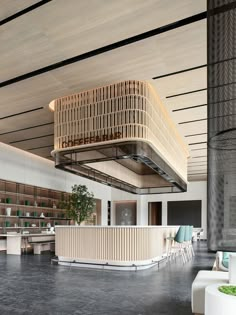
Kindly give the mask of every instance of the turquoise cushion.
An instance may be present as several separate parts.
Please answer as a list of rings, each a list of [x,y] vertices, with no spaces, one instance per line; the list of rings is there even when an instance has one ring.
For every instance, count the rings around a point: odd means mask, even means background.
[[[231,253],[227,252],[223,252],[222,263],[222,265],[226,268],[230,267],[229,266],[229,254]]]

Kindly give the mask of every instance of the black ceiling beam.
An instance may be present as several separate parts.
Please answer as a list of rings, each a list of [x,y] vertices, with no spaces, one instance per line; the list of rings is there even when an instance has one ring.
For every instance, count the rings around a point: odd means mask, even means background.
[[[228,3],[221,6],[216,7],[213,9],[209,9],[208,12],[209,16],[218,15],[218,14],[223,13],[236,8],[236,2],[234,1],[229,3]]]
[[[188,174],[188,176],[192,176],[203,175],[207,175],[207,171],[206,173],[194,173],[190,174],[192,173]]]
[[[202,142],[190,143],[189,144],[189,145],[193,146],[192,145],[205,144],[208,142],[206,141]]]
[[[196,165],[191,165],[187,167],[199,167],[204,166],[205,168],[206,164],[198,164]],[[200,161],[199,163],[201,163]]]
[[[28,141],[42,138],[52,136],[55,134],[47,134],[49,135],[45,135],[31,138],[14,141],[8,143],[10,144],[15,144],[16,143]]]
[[[15,130],[7,132],[1,133],[0,136],[13,133],[27,130],[35,128],[42,127],[48,125],[54,124],[54,122],[48,122],[50,123],[46,123],[38,125],[28,127]]]
[[[108,45],[101,47],[79,55],[61,61],[30,72],[16,77],[2,82],[0,84],[0,88],[28,79],[53,70],[58,69],[71,64],[84,60],[91,58],[98,55],[132,44],[169,31],[197,22],[201,20],[206,19],[207,15],[206,11],[200,13],[183,19],[151,30],[131,37]]]
[[[194,109],[199,107],[203,107],[208,105],[206,104],[200,104],[202,105],[197,105],[183,108],[179,108],[179,109],[172,110],[172,112],[176,112],[185,110]]]
[[[207,147],[203,148],[191,149],[191,151],[203,150],[207,150]]]
[[[180,125],[185,124],[198,122],[208,120],[206,119],[208,118],[203,118],[201,119],[193,120],[189,121],[179,122],[178,124]],[[219,118],[231,116],[229,117],[234,116],[236,115],[236,114],[230,113],[232,114],[222,115],[216,116],[209,118],[208,119],[215,119]]]
[[[200,119],[188,121],[181,122],[179,123],[180,125],[185,124],[198,122],[203,121],[208,119],[206,118],[202,118],[204,119]]]
[[[0,120],[2,120],[6,119],[20,115],[29,113],[43,109],[45,107],[40,107],[33,109],[17,113],[1,117],[0,116]]]
[[[29,151],[31,151],[39,149],[47,148],[54,147],[54,145],[52,144],[50,145],[49,145],[37,147],[26,149]]]
[[[51,0],[42,0],[44,1],[40,1],[14,14],[0,21],[0,26],[5,24],[17,18],[42,6],[43,5],[48,4],[46,3],[53,1]]]
[[[199,133],[195,134],[185,135],[185,137],[191,137],[196,136],[207,135],[207,133]]]
[[[208,157],[206,155],[204,156],[196,156],[192,157],[192,159],[195,158],[193,159],[197,158]]]
[[[179,97],[180,96],[196,93],[201,92],[207,90],[207,88],[201,88],[203,89],[194,90],[190,91],[177,94],[173,95],[166,96],[167,100],[169,98]]]
[[[206,67],[208,65],[206,64],[198,66],[185,69],[170,73],[158,76],[151,78],[154,80],[160,79],[165,77],[172,76],[174,75],[183,73],[195,70]]]

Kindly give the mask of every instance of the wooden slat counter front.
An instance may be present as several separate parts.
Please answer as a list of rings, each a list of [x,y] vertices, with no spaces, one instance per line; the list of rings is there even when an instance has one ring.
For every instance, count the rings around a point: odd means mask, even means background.
[[[56,254],[59,259],[59,264],[71,264],[71,262],[80,264],[97,265],[107,266],[128,267],[137,266],[145,268],[151,267],[154,263],[160,261],[166,253],[166,237],[176,234],[177,227],[171,226],[83,226],[58,226],[56,229]]]

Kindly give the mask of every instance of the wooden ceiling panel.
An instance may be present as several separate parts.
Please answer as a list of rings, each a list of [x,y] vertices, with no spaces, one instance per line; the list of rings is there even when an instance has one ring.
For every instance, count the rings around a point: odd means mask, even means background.
[[[167,96],[179,94],[201,89],[207,87],[207,67],[202,68],[167,76],[159,79],[153,80],[152,84],[156,87],[156,89],[160,97],[164,100]],[[181,64],[177,66],[179,66],[179,71],[188,69],[190,68],[182,68]],[[179,97],[173,98],[173,105],[175,105],[175,101]],[[205,62],[202,65],[206,63],[206,57],[201,61]],[[169,99],[169,100],[171,104],[171,99]],[[206,41],[206,37],[205,38],[205,43]],[[197,66],[201,66],[200,64]]]
[[[192,159],[197,158],[200,156],[206,156],[207,154],[207,149],[203,150],[205,149],[202,150],[191,152],[191,155]]]
[[[206,64],[206,19],[197,22],[118,48],[103,53],[58,69],[50,71],[4,87],[0,88],[0,102],[1,118],[43,107],[42,109],[4,119],[0,122],[0,141],[11,144],[19,148],[44,157],[49,158],[53,141],[53,124],[44,125],[53,121],[53,114],[48,110],[48,105],[51,100],[66,95],[128,79],[147,80],[154,86],[184,139],[188,143],[206,142],[206,135],[200,135],[189,137],[183,136],[207,132],[207,126],[206,121],[178,124],[187,121],[206,118],[206,106],[180,111],[172,112],[172,110],[199,105],[207,103],[207,92],[203,91],[167,98],[169,96],[206,88],[206,67],[169,76],[156,80],[151,78]],[[206,10],[206,0],[195,1],[183,0],[179,2],[171,0],[139,0],[135,1],[131,0],[96,0],[84,1],[70,0],[70,6],[63,0],[49,2],[1,26],[0,39],[1,43],[0,50],[1,59],[0,66],[0,81],[4,81],[80,54],[96,49],[168,24],[196,14]],[[191,167],[196,162],[205,162],[207,153],[204,144],[195,146],[189,145],[190,153],[189,166],[190,178],[194,180],[202,175],[193,176],[194,172],[204,171],[204,167]],[[4,6],[4,10],[0,12],[0,19],[13,14],[37,2],[28,0],[17,1],[11,0],[0,0],[0,7]],[[43,125],[45,126],[32,128],[29,127]]]
[[[15,14],[20,11],[25,9],[30,6],[38,2],[40,0],[0,0],[0,21],[5,19]]]
[[[207,179],[207,174],[203,173],[204,174],[192,174],[188,176],[188,180],[189,182],[192,181],[190,182],[195,181],[206,181]]]
[[[201,38],[202,31],[205,30],[205,21],[201,21],[176,30],[162,34],[116,50],[65,67],[54,71],[53,72],[57,79],[65,84],[69,88],[73,88],[78,87],[79,91],[88,89],[108,84],[126,79],[133,79],[137,78],[141,80],[150,80],[150,83],[153,83],[152,77],[157,73],[157,69],[162,73],[172,72],[175,69],[177,64],[182,67],[190,67],[197,64],[206,62],[205,45]]]
[[[0,120],[1,121],[0,126],[0,141],[3,141],[4,133],[26,128],[39,125],[50,123],[54,121],[53,112],[49,111],[48,106],[45,106],[45,108],[41,109],[31,112],[25,113],[20,111],[20,108],[12,108],[10,112],[9,110],[8,113],[10,115],[19,113],[23,113],[22,114],[4,119]],[[29,131],[33,133],[37,132],[37,130],[32,129]],[[14,137],[18,134],[12,134],[12,137]]]
[[[187,0],[182,0],[180,5],[177,1],[168,0],[164,1],[160,0],[149,0],[145,1],[141,0],[125,0],[121,1],[113,0],[108,1],[104,0],[94,0],[86,1],[70,0],[70,5],[65,4],[65,0],[56,0],[49,3],[3,26],[1,30],[0,37],[1,44],[0,49],[1,58],[5,61],[3,65],[0,64],[0,82],[48,65],[116,42],[150,30],[179,20],[204,11],[206,6],[205,1],[201,0],[197,3]]]
[[[31,149],[46,146],[48,146],[52,144],[54,140],[54,137],[52,136],[48,136],[40,138],[30,140],[33,136],[29,138],[25,138],[20,142],[10,144],[20,149],[25,150],[30,150],[31,152]]]
[[[184,108],[201,105],[203,104],[207,104],[207,91],[201,91],[199,92],[193,93],[191,94],[187,94],[180,96],[172,98],[166,98],[164,101],[169,111],[170,110],[171,111],[177,109]]]
[[[197,120],[201,119],[205,119],[207,116],[207,106],[203,106],[205,107],[198,107],[180,111],[174,112],[172,112],[172,118],[177,122],[181,124],[187,124],[188,122]]]
[[[62,83],[54,78],[51,74],[47,73],[33,78],[16,83],[12,85],[7,86],[0,89],[0,99],[1,117],[9,115],[15,112],[19,112],[32,109],[33,108],[37,108],[42,106],[47,108],[50,101],[55,98],[59,96],[67,95],[70,91],[64,87]]]
[[[203,135],[202,135],[190,137],[184,137],[185,141],[189,144],[191,143],[206,142],[207,140],[207,134]]]
[[[42,157],[47,158],[52,158],[51,153],[51,152],[53,149],[53,147],[48,147],[42,148],[44,147],[39,148],[35,147],[36,148],[32,148],[32,149],[28,151],[31,153],[36,154]]]
[[[202,133],[206,133],[207,131],[207,121],[200,121],[196,122],[182,125],[178,125],[178,128],[182,134],[195,134],[200,132]]]
[[[37,137],[48,134],[54,134],[54,124],[50,124],[46,125],[43,121],[42,126],[33,128],[30,128],[36,126],[29,122],[34,120],[30,120],[27,124],[24,124],[22,129],[26,129],[24,130],[15,129],[15,126],[9,126],[8,129],[10,133],[8,133],[1,135],[0,133],[0,140],[5,143],[10,144],[8,143],[12,142],[33,137]],[[11,132],[15,130],[19,130],[15,132]]]

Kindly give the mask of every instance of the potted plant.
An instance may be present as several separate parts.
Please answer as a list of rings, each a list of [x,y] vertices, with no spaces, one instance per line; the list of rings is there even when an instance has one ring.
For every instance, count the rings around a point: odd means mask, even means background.
[[[93,193],[89,192],[87,187],[84,185],[73,185],[72,188],[72,193],[68,196],[66,200],[62,200],[61,204],[61,208],[65,209],[66,211],[66,216],[71,219],[79,225],[84,221],[91,217],[95,207],[95,201]]]
[[[228,295],[236,296],[236,286],[234,285],[224,285],[226,286],[221,286],[218,288],[220,292],[221,292]]]

